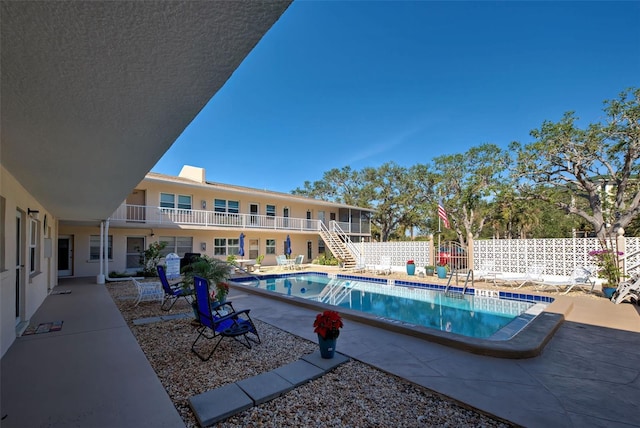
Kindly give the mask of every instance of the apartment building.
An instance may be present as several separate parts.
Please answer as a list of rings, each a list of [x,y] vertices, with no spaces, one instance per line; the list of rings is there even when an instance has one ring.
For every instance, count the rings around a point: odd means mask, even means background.
[[[276,265],[276,255],[285,254],[285,243],[288,237],[291,244],[291,258],[303,254],[305,264],[310,262],[329,249],[344,260],[349,258],[350,252],[344,249],[347,244],[371,241],[371,209],[329,202],[283,193],[208,181],[204,168],[184,166],[177,177],[149,172],[108,219],[108,225],[103,226],[102,242],[108,245],[102,252],[107,272],[133,273],[141,269],[141,252],[154,242],[166,242],[164,254],[175,253],[182,257],[187,253],[198,253],[225,260],[229,255],[235,255],[251,264],[260,255],[265,256],[262,265]],[[70,222],[62,222],[57,240],[59,263],[58,276],[100,276],[100,258],[101,228]],[[243,234],[244,255],[240,257],[240,234]]]

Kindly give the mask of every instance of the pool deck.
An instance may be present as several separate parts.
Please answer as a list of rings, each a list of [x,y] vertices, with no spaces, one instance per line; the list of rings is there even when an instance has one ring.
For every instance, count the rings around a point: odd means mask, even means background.
[[[605,299],[557,296],[557,305],[563,306],[566,319],[539,356],[523,359],[507,359],[478,355],[348,319],[338,341],[339,352],[518,425],[530,427],[639,427],[640,388],[640,306],[628,304],[616,305]],[[95,278],[61,279],[55,290],[71,290],[71,294],[49,295],[32,319],[31,324],[61,320],[65,323],[60,331],[19,337],[1,359],[0,425],[4,428],[34,426],[65,427],[180,427],[184,424],[104,286],[95,284]],[[312,341],[316,339],[310,327],[317,311],[233,289],[230,297],[238,307],[251,308],[253,317]]]

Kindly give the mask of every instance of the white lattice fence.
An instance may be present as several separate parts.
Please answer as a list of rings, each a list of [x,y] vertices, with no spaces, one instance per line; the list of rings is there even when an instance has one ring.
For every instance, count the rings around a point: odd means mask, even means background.
[[[627,269],[632,268],[640,264],[640,237],[632,237],[626,238],[625,249],[625,253],[624,257],[626,258],[625,263]],[[637,271],[638,267],[633,270]]]
[[[544,274],[549,275],[570,275],[576,266],[585,266],[595,270],[594,262],[588,255],[589,251],[599,250],[600,246],[596,238],[553,238],[547,239],[479,240],[474,242],[474,266],[492,265],[499,272],[525,273],[530,265],[539,264],[546,266]],[[413,259],[418,267],[423,267],[429,263],[429,253],[431,249],[431,242],[427,241],[412,242],[408,241],[401,242],[363,243],[358,245],[366,264],[379,264],[382,257],[391,257],[391,265],[399,268],[405,266],[407,260]],[[625,237],[625,256],[632,255],[626,262],[627,267],[640,264],[640,237]]]
[[[589,251],[598,250],[600,246],[596,238],[571,238],[557,239],[523,239],[501,240],[479,240],[474,242],[474,265],[479,266],[487,263],[494,266],[496,271],[501,272],[524,273],[530,266],[537,265],[545,266],[544,274],[551,275],[570,275],[576,266],[586,266],[595,269],[593,260],[588,255]]]
[[[391,266],[404,267],[408,260],[414,260],[417,267],[423,267],[429,264],[429,256],[431,241],[403,241],[401,242],[391,242],[369,243],[356,244],[359,248],[366,264],[379,264],[382,257],[391,257]]]

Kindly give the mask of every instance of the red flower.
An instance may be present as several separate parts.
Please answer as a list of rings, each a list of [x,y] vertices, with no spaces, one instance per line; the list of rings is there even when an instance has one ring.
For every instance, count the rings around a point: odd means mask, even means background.
[[[314,327],[314,332],[316,333],[325,339],[336,339],[339,335],[339,329],[343,327],[343,322],[338,312],[327,310],[322,313],[317,315],[313,325]]]

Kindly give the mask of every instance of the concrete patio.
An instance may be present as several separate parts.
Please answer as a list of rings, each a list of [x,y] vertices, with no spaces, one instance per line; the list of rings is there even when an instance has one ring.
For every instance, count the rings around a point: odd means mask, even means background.
[[[339,352],[501,418],[522,426],[619,427],[640,426],[638,414],[640,391],[640,312],[638,306],[627,304],[615,305],[604,299],[580,299],[560,296],[559,300],[572,299],[573,307],[566,320],[539,357],[515,360],[480,356],[352,321],[346,323],[338,343]],[[1,403],[2,427],[100,427],[129,426],[180,427],[184,424],[104,286],[95,284],[95,278],[62,279],[54,291],[71,290],[70,294],[50,294],[31,320],[32,325],[54,321],[64,321],[61,331],[19,337],[1,360]],[[231,297],[239,306],[251,308],[253,317],[315,342],[313,330],[308,327],[316,312],[233,289]]]

